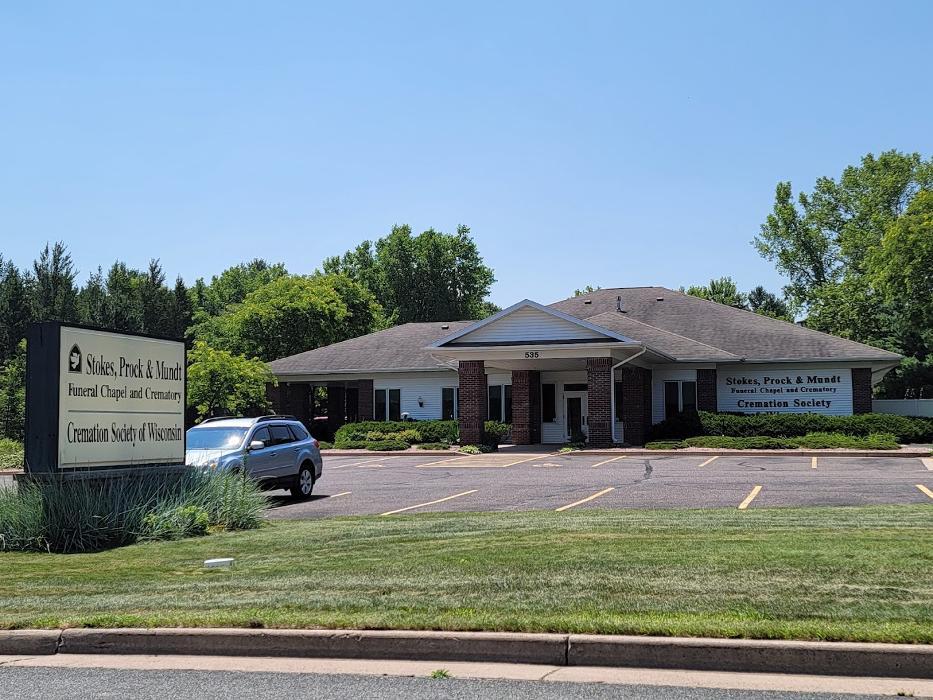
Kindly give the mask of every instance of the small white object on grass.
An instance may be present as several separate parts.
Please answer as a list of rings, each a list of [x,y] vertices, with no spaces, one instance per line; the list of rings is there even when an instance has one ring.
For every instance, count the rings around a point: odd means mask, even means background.
[[[227,568],[231,566],[234,561],[234,558],[216,558],[214,559],[209,559],[204,561],[204,568]]]

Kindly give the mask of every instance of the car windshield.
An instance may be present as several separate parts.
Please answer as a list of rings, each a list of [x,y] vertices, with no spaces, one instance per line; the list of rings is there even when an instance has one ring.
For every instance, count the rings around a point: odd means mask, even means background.
[[[232,449],[240,446],[247,432],[247,428],[217,427],[210,428],[193,428],[187,431],[186,438],[186,449]]]

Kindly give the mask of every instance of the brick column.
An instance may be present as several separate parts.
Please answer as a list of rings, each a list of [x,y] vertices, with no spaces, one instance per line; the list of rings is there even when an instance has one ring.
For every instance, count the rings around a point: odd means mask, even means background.
[[[697,409],[701,411],[714,412],[718,412],[717,389],[717,374],[716,369],[698,369],[696,378],[697,392]]]
[[[512,378],[512,435],[513,443],[519,445],[535,444],[540,442],[540,373],[535,370],[513,370],[511,374]]]
[[[327,388],[328,423],[331,430],[335,431],[345,423],[345,400],[343,383],[329,382]]]
[[[588,444],[593,447],[607,447],[612,445],[611,418],[611,375],[612,357],[600,357],[598,358],[587,358],[586,363],[587,370]]]
[[[460,406],[459,413],[460,445],[472,444],[477,445],[482,443],[483,433],[483,427],[487,414],[487,382],[483,360],[476,361],[460,361],[458,370]]]
[[[651,371],[635,366],[625,366],[620,369],[622,374],[623,404],[623,438],[626,443],[634,445],[643,445],[646,441],[647,435],[651,422]]]
[[[362,379],[358,381],[358,393],[359,391],[358,405],[359,421],[372,421],[374,410],[374,388],[372,379]]]
[[[872,383],[871,376],[872,372],[870,368],[853,368],[851,371],[853,399],[853,414],[862,414],[872,412]]]

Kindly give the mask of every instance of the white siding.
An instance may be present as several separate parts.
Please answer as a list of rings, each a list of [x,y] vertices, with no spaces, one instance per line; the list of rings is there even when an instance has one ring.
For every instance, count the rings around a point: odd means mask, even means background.
[[[933,417],[933,399],[904,399],[900,400],[873,400],[872,405],[873,412],[880,413],[894,414],[905,416],[914,416]]]
[[[654,368],[652,372],[652,423],[657,423],[664,420],[664,381],[696,381],[696,369]]]
[[[605,335],[571,322],[529,307],[523,307],[501,318],[455,340],[454,343],[543,341],[609,338]]]
[[[717,388],[718,410],[724,412],[763,413],[818,413],[826,415],[852,415],[852,392],[851,369],[847,366],[820,364],[816,366],[808,366],[788,364],[770,365],[718,366],[717,371]],[[764,404],[759,406],[748,406],[749,402]]]
[[[401,412],[408,412],[412,418],[420,420],[440,419],[442,414],[442,387],[458,387],[458,372],[423,372],[380,374],[374,376],[374,390],[385,389],[400,389]],[[419,397],[423,399],[423,406],[418,405]]]
[[[556,420],[552,423],[542,423],[542,444],[562,444],[567,441],[564,411],[565,405],[563,387],[564,383],[587,383],[586,371],[568,371],[564,372],[541,372],[541,384],[550,383],[555,384]]]

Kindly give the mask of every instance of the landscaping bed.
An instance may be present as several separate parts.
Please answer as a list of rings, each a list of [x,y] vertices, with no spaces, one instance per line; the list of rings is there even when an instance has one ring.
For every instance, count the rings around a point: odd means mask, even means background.
[[[701,448],[747,450],[833,449],[874,450],[898,450],[900,446],[892,434],[875,433],[864,436],[853,436],[836,433],[809,433],[798,437],[770,437],[766,436],[740,437],[709,435],[692,437],[681,440],[667,440],[653,441],[646,444],[645,448],[651,450],[674,450],[694,447]]]
[[[150,542],[94,554],[63,555],[0,553],[0,628],[81,626],[102,627],[210,626],[537,631],[933,643],[933,576],[928,543],[933,539],[933,509],[926,505],[877,507],[734,510],[601,511],[505,513],[448,513],[281,522],[257,530],[170,542]],[[222,555],[237,559],[231,570],[204,569],[202,560]]]
[[[343,425],[336,431],[333,443],[322,443],[320,448],[325,449],[385,451],[402,451],[418,445],[421,449],[446,450],[459,441],[459,427],[457,421],[365,421]],[[509,425],[495,421],[485,421],[482,446],[495,449],[510,431]]]
[[[21,470],[23,466],[24,452],[22,443],[8,439],[0,439],[0,471],[5,470]]]

